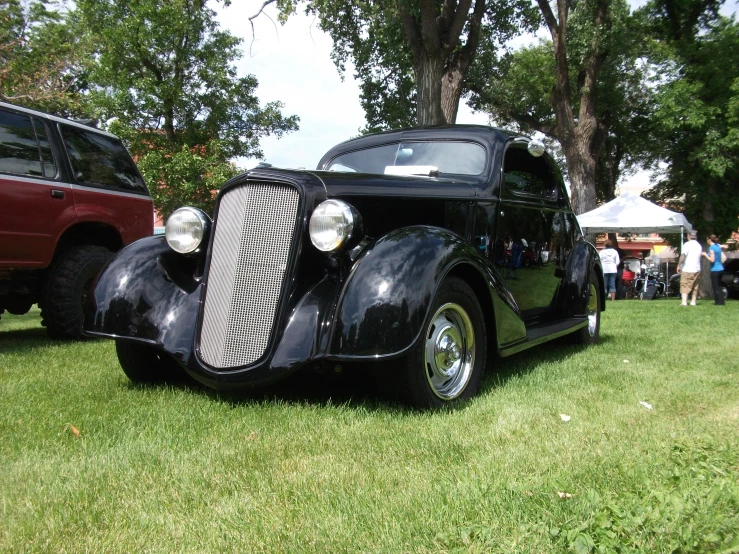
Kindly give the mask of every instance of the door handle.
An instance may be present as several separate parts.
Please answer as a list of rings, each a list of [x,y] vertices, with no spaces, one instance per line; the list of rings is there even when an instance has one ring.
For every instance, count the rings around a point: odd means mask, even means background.
[[[65,192],[61,190],[53,189],[51,191],[51,196],[54,198],[63,199],[65,196]]]

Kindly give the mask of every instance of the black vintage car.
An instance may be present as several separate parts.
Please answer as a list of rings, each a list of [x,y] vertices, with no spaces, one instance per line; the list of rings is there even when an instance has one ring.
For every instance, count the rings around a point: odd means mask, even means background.
[[[722,283],[726,290],[726,295],[735,298],[739,298],[739,258],[729,258],[724,264],[724,271],[722,275]]]
[[[328,151],[315,170],[253,169],[227,182],[217,196],[214,219],[189,206],[178,210],[166,222],[166,235],[142,239],[120,252],[101,274],[87,304],[86,334],[114,338],[122,369],[134,381],[155,381],[182,369],[201,382],[220,390],[272,383],[307,365],[375,368],[379,383],[417,407],[441,406],[468,398],[478,390],[481,376],[493,354],[504,357],[569,333],[578,343],[597,343],[604,300],[602,271],[596,249],[583,240],[558,169],[540,142],[512,133],[482,126],[448,126],[381,133],[347,141]]]

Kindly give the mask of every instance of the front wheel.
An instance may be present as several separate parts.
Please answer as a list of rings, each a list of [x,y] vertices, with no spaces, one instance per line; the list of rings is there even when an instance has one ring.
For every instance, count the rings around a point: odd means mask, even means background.
[[[591,269],[588,286],[587,311],[587,325],[575,332],[574,338],[576,343],[581,344],[597,344],[599,339],[600,321],[600,312],[601,302],[597,276],[595,272]]]
[[[413,351],[404,362],[402,370],[405,391],[403,395],[409,404],[420,409],[439,407],[454,404],[472,397],[478,391],[486,358],[486,333],[484,317],[477,297],[467,283],[455,277],[449,277],[442,284],[431,307],[430,316],[424,328],[424,333]]]
[[[135,383],[158,383],[177,380],[185,376],[184,372],[171,357],[152,347],[134,342],[123,340],[115,340],[117,356],[122,369],[128,378]]]

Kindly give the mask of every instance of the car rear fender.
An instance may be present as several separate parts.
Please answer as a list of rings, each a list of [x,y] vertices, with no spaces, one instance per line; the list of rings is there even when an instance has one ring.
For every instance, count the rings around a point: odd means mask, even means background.
[[[591,273],[591,269],[596,276],[597,280],[596,286],[599,288],[600,306],[601,311],[605,310],[605,288],[602,268],[598,252],[591,243],[583,241],[577,241],[567,260],[565,271],[565,281],[564,298],[560,298],[565,304],[565,312],[571,316],[582,316],[587,314],[588,294]]]

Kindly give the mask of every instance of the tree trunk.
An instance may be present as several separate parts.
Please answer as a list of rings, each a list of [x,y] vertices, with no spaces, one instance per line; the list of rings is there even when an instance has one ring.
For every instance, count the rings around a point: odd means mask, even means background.
[[[702,256],[701,257],[701,270],[699,282],[699,298],[712,299],[714,294],[714,293],[710,277],[711,273],[710,269],[711,265],[710,261]]]
[[[565,148],[565,144],[562,144],[567,166],[570,183],[570,194],[573,211],[578,215],[595,209],[596,205],[595,183],[596,161],[593,157],[586,153],[584,153],[574,143]]]
[[[176,136],[174,124],[174,109],[170,106],[166,106],[164,112],[165,110],[164,119],[164,124],[163,126],[167,140],[173,146],[176,142]]]
[[[445,124],[447,121],[442,110],[442,78],[444,74],[444,63],[442,59],[425,55],[419,61],[416,71],[418,94],[417,110],[418,114],[418,122],[420,126]]]
[[[443,76],[441,90],[441,108],[445,122],[451,124],[455,123],[458,111],[462,88],[462,82],[465,75],[461,69],[455,67],[447,70]]]

